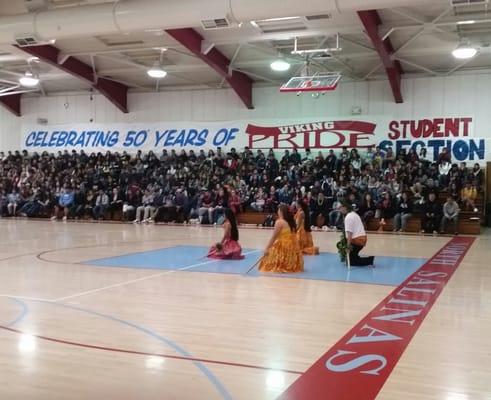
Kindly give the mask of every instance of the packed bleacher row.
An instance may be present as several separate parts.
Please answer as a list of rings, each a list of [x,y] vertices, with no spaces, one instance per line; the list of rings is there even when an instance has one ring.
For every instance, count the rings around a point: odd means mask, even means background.
[[[0,153],[0,209],[2,217],[8,216],[89,219],[110,219],[136,222],[165,222],[219,224],[223,221],[223,210],[228,207],[239,215],[239,221],[246,223],[270,223],[279,203],[293,204],[302,198],[309,204],[311,225],[326,229],[341,229],[342,218],[338,208],[341,201],[347,201],[353,205],[369,229],[420,230],[432,231],[446,230],[442,223],[448,219],[448,210],[465,217],[460,221],[478,221],[482,211],[483,172],[478,163],[469,168],[465,163],[453,164],[449,154],[444,148],[435,162],[428,160],[424,147],[419,155],[413,150],[396,154],[390,149],[384,152],[375,147],[362,154],[355,149],[312,153],[308,148],[300,154],[296,149],[284,152],[279,158],[273,151],[252,151],[246,148],[239,152],[234,149],[227,153],[218,148],[207,152],[163,150],[161,154],[139,152],[133,155],[125,153],[92,153],[63,151],[56,154],[17,152]],[[447,197],[452,197],[455,201],[445,205]]]

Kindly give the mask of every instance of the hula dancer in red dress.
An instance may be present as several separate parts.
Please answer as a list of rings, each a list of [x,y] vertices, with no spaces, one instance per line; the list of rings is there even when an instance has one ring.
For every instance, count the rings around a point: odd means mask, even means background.
[[[238,242],[239,236],[235,214],[228,207],[225,211],[225,220],[223,224],[224,234],[222,241],[211,247],[207,257],[217,259],[243,259],[242,250],[240,245]]]

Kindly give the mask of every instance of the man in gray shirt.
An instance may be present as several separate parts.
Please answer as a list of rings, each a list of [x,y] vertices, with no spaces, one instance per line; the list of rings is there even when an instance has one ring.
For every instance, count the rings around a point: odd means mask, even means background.
[[[443,207],[443,217],[441,223],[441,227],[440,229],[441,233],[445,233],[446,226],[448,222],[452,222],[454,226],[454,234],[458,236],[458,218],[460,210],[458,205],[452,196],[448,196],[446,202]]]

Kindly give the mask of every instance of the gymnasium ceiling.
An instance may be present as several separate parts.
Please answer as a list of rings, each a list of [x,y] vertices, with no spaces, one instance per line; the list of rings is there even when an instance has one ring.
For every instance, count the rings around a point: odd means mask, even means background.
[[[193,28],[231,60],[233,69],[249,75],[257,85],[280,85],[290,77],[299,73],[304,64],[304,58],[290,55],[293,46],[293,38],[298,37],[300,49],[311,49],[336,46],[335,34],[339,34],[339,43],[342,51],[332,53],[331,57],[315,59],[312,68],[317,71],[342,71],[343,79],[357,81],[387,79],[380,57],[366,33],[357,13],[353,11],[338,15],[328,14],[315,19],[303,17],[278,21],[244,22],[241,27],[206,30],[198,23]],[[491,3],[455,7],[449,2],[428,2],[427,7],[409,7],[378,10],[382,23],[378,33],[389,38],[395,50],[394,57],[401,63],[405,76],[443,76],[472,71],[491,71]],[[56,45],[64,56],[73,56],[93,67],[99,77],[105,77],[129,86],[131,91],[148,92],[197,88],[213,88],[228,87],[223,78],[205,63],[158,27],[142,31],[99,36],[92,36],[89,28],[83,37],[56,40]],[[36,67],[42,81],[39,89],[26,95],[35,96],[91,90],[89,84],[41,61]],[[29,55],[11,45],[0,45],[0,81],[14,82],[26,71]],[[462,38],[467,38],[480,49],[478,55],[471,60],[457,61],[451,54]],[[28,13],[25,0],[0,0],[0,17]],[[162,60],[168,76],[157,83],[146,75],[146,70],[160,58],[161,49],[165,49]],[[46,0],[49,8],[71,7],[86,4],[113,3],[105,0]],[[290,71],[283,73],[271,71],[270,64],[281,51],[292,64]],[[461,26],[456,22],[471,20],[476,23]]]

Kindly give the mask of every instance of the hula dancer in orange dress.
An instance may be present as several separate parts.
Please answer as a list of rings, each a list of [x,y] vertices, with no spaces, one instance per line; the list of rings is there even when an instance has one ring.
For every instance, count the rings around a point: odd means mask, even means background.
[[[278,208],[278,218],[275,223],[273,234],[266,248],[264,255],[259,264],[259,271],[265,272],[282,273],[291,273],[302,272],[304,268],[303,256],[300,248],[296,234],[296,228],[295,221],[287,206],[283,204]]]
[[[239,235],[235,215],[232,210],[227,208],[225,211],[225,220],[223,224],[224,234],[222,241],[211,247],[207,256],[208,258],[221,259],[234,259],[238,260],[244,258],[240,244],[238,243]]]
[[[295,218],[297,229],[297,236],[301,250],[302,250],[303,254],[310,255],[319,255],[319,248],[314,245],[311,231],[310,216],[309,209],[307,205],[302,199],[297,202],[297,212]]]

